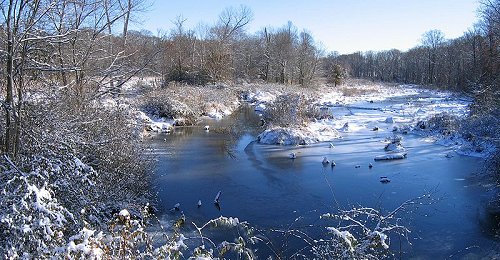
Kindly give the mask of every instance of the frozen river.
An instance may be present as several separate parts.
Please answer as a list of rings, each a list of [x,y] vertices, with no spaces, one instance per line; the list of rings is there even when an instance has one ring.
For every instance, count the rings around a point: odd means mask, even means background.
[[[496,244],[489,233],[490,220],[484,210],[484,205],[490,195],[480,183],[481,178],[476,177],[483,171],[484,159],[457,154],[449,147],[438,145],[428,138],[413,134],[404,135],[403,144],[408,153],[407,159],[390,161],[373,161],[374,157],[384,153],[385,140],[392,135],[393,124],[383,123],[385,117],[392,116],[396,122],[407,122],[426,111],[465,113],[464,102],[445,97],[419,93],[402,97],[395,96],[383,101],[370,102],[366,100],[346,107],[325,103],[336,117],[329,123],[340,126],[349,121],[355,131],[341,132],[342,138],[331,141],[333,148],[326,142],[303,146],[287,146],[265,145],[255,142],[256,136],[264,130],[259,125],[259,118],[252,109],[244,108],[221,121],[207,120],[194,127],[176,128],[172,133],[157,135],[152,143],[157,158],[155,188],[159,198],[158,207],[163,220],[168,222],[179,217],[180,211],[170,211],[174,204],[178,202],[189,223],[194,222],[200,224],[219,215],[237,217],[262,230],[267,230],[266,234],[274,243],[275,250],[284,256],[291,256],[306,245],[298,239],[288,238],[270,229],[298,229],[317,239],[326,238],[325,226],[336,226],[332,221],[319,219],[321,214],[358,206],[371,207],[388,213],[406,200],[414,198],[426,193],[431,193],[431,198],[398,214],[402,223],[412,231],[408,236],[411,244],[392,237],[391,248],[396,253],[395,257],[435,259],[487,256]],[[273,254],[267,246],[257,244],[257,255],[261,257]],[[321,163],[323,156],[336,161],[336,167],[325,166]],[[214,206],[213,201],[218,190],[222,191],[220,209]],[[380,177],[390,178],[390,183],[380,183]],[[291,160],[288,155],[295,152],[298,158]],[[210,125],[210,132],[203,129],[205,124]],[[380,131],[371,131],[374,126],[379,127]],[[197,207],[198,200],[202,201],[202,207]],[[367,167],[372,162],[373,168]]]

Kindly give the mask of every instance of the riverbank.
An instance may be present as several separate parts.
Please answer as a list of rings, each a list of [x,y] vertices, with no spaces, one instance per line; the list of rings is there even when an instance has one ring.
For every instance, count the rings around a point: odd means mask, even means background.
[[[200,117],[219,119],[229,115],[244,102],[251,104],[267,124],[259,139],[262,144],[301,145],[330,141],[342,137],[342,133],[372,130],[394,134],[415,134],[426,137],[429,141],[453,148],[457,154],[487,158],[495,154],[498,148],[492,141],[482,137],[479,130],[463,123],[468,122],[469,108],[473,101],[470,97],[460,96],[454,93],[427,89],[419,86],[409,85],[380,84],[367,81],[353,80],[346,85],[335,88],[325,85],[306,87],[271,84],[258,84],[191,86],[172,83],[163,88],[151,87],[138,98],[134,115],[147,132],[169,132],[174,126],[195,125]],[[270,115],[270,109],[277,106],[282,108],[284,104],[297,103],[297,100],[285,100],[299,94],[303,100],[303,105],[290,108],[287,113],[281,112],[277,115]],[[294,118],[295,114],[305,109],[309,109],[299,118]],[[405,103],[393,102],[406,97],[409,101]],[[353,115],[352,109],[365,110]],[[286,124],[278,122],[286,119]],[[280,97],[282,103],[276,104]],[[392,102],[389,107],[384,105]]]

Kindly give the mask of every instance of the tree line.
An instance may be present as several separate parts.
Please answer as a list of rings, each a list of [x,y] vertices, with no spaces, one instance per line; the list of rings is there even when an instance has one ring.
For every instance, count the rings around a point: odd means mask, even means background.
[[[180,81],[195,84],[204,84],[208,82],[230,81],[237,79],[242,79],[252,81],[256,80],[286,84],[307,84],[316,78],[318,74],[319,62],[323,52],[310,33],[306,30],[299,31],[297,27],[290,22],[279,28],[264,28],[254,34],[250,34],[245,31],[246,27],[251,21],[253,16],[251,10],[246,7],[242,6],[238,8],[227,8],[219,16],[217,22],[213,25],[199,26],[195,29],[185,28],[185,18],[178,17],[173,21],[174,27],[171,31],[159,36],[149,36],[150,40],[149,48],[157,48],[160,54],[148,70],[162,77],[167,81]],[[137,32],[137,37],[146,37],[144,33]]]
[[[335,64],[342,67],[351,77],[362,78],[380,81],[416,84],[439,87],[437,88],[470,92],[491,89],[495,86],[498,92],[500,69],[500,0],[486,0],[481,2],[480,12],[481,16],[479,22],[457,39],[446,39],[443,33],[438,30],[431,30],[424,33],[419,45],[406,51],[401,51],[395,49],[377,52],[371,51],[340,55],[333,53],[328,55],[325,59],[325,64]]]

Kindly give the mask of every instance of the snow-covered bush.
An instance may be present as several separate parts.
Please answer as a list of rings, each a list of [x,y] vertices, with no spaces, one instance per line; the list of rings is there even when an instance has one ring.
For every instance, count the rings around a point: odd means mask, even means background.
[[[390,239],[392,235],[406,238],[410,230],[400,223],[402,219],[397,216],[412,207],[426,203],[432,203],[432,199],[430,194],[425,194],[414,199],[410,199],[404,202],[392,211],[385,213],[375,209],[366,207],[353,208],[346,210],[341,210],[337,213],[327,213],[320,216],[322,219],[333,220],[334,226],[326,227],[329,237],[328,239],[316,240],[312,241],[311,246],[311,251],[318,259],[379,259],[389,257],[393,257],[390,247]]]
[[[184,124],[190,125],[195,124],[199,116],[207,116],[217,118],[228,115],[234,111],[239,105],[238,99],[240,91],[236,88],[229,86],[219,85],[197,86],[193,86],[178,84],[172,84],[164,88],[157,89],[146,94],[140,102],[140,109],[149,114],[156,117],[161,117],[169,119],[177,119],[182,118]]]
[[[174,119],[183,118],[186,124],[191,125],[195,123],[198,116],[194,109],[183,103],[165,94],[159,94],[158,92],[154,92],[155,94],[146,98],[148,98],[141,107],[141,111],[142,110],[151,115],[155,117],[162,118]]]
[[[434,115],[427,120],[419,122],[417,125],[420,129],[433,131],[437,131],[444,135],[448,135],[459,131],[460,121],[458,117],[445,112]]]
[[[53,147],[64,147],[65,151],[60,153],[71,153],[81,160],[84,164],[92,167],[97,173],[95,179],[96,189],[100,191],[99,204],[108,207],[117,203],[129,203],[148,194],[144,191],[149,190],[150,178],[149,161],[142,152],[142,145],[135,133],[137,126],[134,120],[129,120],[131,116],[126,108],[117,107],[109,108],[101,108],[97,102],[79,106],[63,96],[52,100],[47,100],[42,103],[26,105],[26,111],[27,125],[31,127],[25,129],[26,134],[24,138],[24,156],[35,155],[42,151],[54,149]],[[123,205],[111,207],[122,207]]]
[[[26,258],[46,258],[55,252],[57,248],[64,245],[68,232],[72,231],[78,223],[80,217],[77,211],[71,212],[66,206],[72,209],[79,209],[91,201],[93,194],[87,191],[92,189],[93,185],[92,181],[94,172],[82,164],[77,158],[70,155],[55,157],[52,151],[44,154],[31,157],[30,162],[19,165],[15,165],[6,155],[0,159],[0,166],[2,170],[0,177],[0,229],[2,233],[0,237],[0,257],[15,258],[19,257]]]
[[[403,137],[399,135],[394,135],[392,136],[387,138],[386,141],[388,142],[384,148],[385,151],[389,152],[393,152],[397,153],[401,152],[405,152],[407,150],[403,147],[402,143]]]
[[[184,215],[172,226],[172,230],[164,230],[153,232],[146,232],[148,213],[143,211],[143,218],[134,219],[126,209],[122,209],[109,226],[109,231],[103,232],[84,228],[75,235],[69,238],[69,243],[57,252],[56,256],[74,259],[110,259],[114,258],[133,259],[179,259],[183,258],[196,259],[216,259],[228,257],[236,257],[246,259],[255,259],[254,250],[248,247],[261,240],[252,235],[253,231],[246,222],[240,222],[237,218],[227,217],[221,217],[208,221],[200,227],[193,223],[196,230],[192,236],[188,236],[180,232],[186,224]],[[236,229],[239,234],[232,242],[226,241],[216,242],[202,232],[207,229],[227,230]]]
[[[60,94],[26,102],[21,115],[25,119],[21,134],[18,156],[14,159],[3,157],[0,161],[0,190],[3,194],[0,198],[0,217],[1,233],[0,258],[14,257],[45,258],[49,257],[65,246],[69,237],[84,227],[89,229],[94,228],[105,229],[107,221],[112,218],[113,211],[124,206],[133,207],[145,202],[148,196],[150,171],[148,171],[148,160],[141,155],[141,146],[134,132],[136,127],[128,118],[128,111],[118,107],[100,108],[97,102],[90,102],[84,105]]]
[[[284,94],[277,97],[267,108],[265,112],[266,121],[270,122],[274,126],[284,127],[297,126],[304,126],[309,121],[314,118],[319,118],[321,115],[318,107],[314,104],[313,100],[307,98],[303,95],[297,94]]]

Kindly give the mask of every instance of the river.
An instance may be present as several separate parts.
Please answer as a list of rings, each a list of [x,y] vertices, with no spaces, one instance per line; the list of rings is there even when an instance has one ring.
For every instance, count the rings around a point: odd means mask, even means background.
[[[266,234],[274,243],[275,250],[287,258],[305,246],[300,240],[283,237],[280,233],[268,231],[274,229],[285,230],[290,228],[302,230],[315,239],[325,238],[326,233],[325,226],[335,226],[335,222],[320,219],[320,214],[362,206],[378,209],[385,213],[391,211],[407,200],[429,193],[431,198],[398,213],[401,222],[412,231],[407,236],[411,244],[392,239],[390,248],[396,253],[395,257],[431,259],[476,257],[488,256],[497,243],[489,232],[490,223],[483,207],[491,195],[483,186],[478,176],[483,171],[484,159],[456,154],[451,148],[435,144],[432,140],[413,134],[404,135],[403,143],[408,152],[407,159],[390,161],[373,161],[374,157],[384,153],[385,138],[392,135],[390,125],[379,123],[380,131],[371,131],[373,124],[366,124],[364,130],[342,133],[342,138],[331,141],[333,148],[325,142],[304,146],[280,146],[259,144],[255,141],[258,134],[264,130],[259,124],[259,118],[250,107],[244,106],[230,117],[218,121],[205,119],[197,126],[177,128],[169,134],[159,134],[150,141],[157,158],[154,190],[158,195],[159,216],[166,221],[174,221],[181,213],[170,209],[178,202],[188,221],[200,224],[222,215],[236,217],[262,230],[268,230]],[[329,107],[333,114],[350,116],[364,118],[384,118],[388,112],[399,113],[393,109],[408,104],[409,99],[418,101],[417,107],[435,105],[436,96],[398,97],[375,105],[382,109],[366,110],[372,103],[362,104],[363,108]],[[263,257],[273,253],[267,246],[257,244],[257,256]],[[336,161],[336,167],[324,167],[321,162],[324,156]],[[220,208],[214,206],[213,201],[217,191],[221,191]],[[380,183],[380,177],[390,178],[390,183]],[[287,155],[294,151],[298,157],[293,160]],[[204,124],[211,126],[208,132],[203,129]],[[202,201],[202,207],[197,207],[198,199]],[[367,167],[372,162],[373,168]]]

